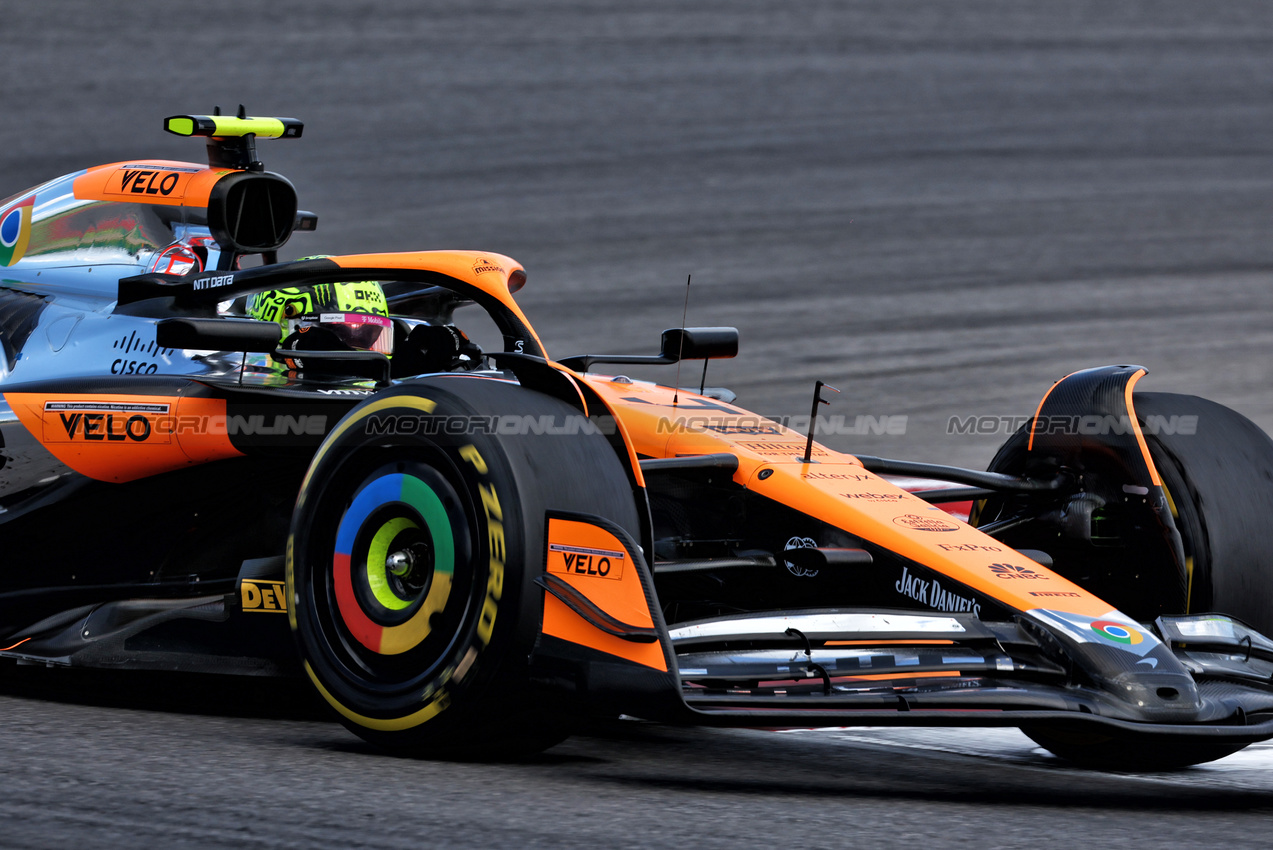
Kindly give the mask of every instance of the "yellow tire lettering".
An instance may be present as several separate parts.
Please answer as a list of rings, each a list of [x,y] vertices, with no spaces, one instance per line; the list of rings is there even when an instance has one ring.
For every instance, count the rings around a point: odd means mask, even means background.
[[[498,612],[498,603],[502,595],[506,546],[502,522],[503,514],[494,485],[479,483],[478,488],[487,522],[488,531],[489,563],[489,574],[485,597],[477,628],[477,635],[483,646],[489,644]],[[461,456],[473,464],[480,474],[486,473],[488,467],[474,446],[470,445],[460,449]]]
[[[490,575],[488,579],[487,592],[487,596],[498,602],[502,596],[502,588],[504,576],[504,562],[495,558],[492,556],[490,563]]]
[[[477,628],[477,635],[484,645],[489,644],[492,635],[497,613],[498,601],[490,596],[488,584],[488,594],[484,602]]]
[[[471,463],[479,474],[486,474],[488,470],[487,466],[480,453],[474,445],[470,444],[461,448],[459,452],[462,458]]]
[[[490,556],[489,561],[489,574],[485,598],[476,633],[484,646],[489,643],[498,611],[498,603],[502,595],[506,550],[501,507],[494,486],[479,484],[478,489],[487,521]],[[485,464],[472,446],[468,446],[481,464],[480,471],[485,472]],[[462,448],[461,454],[472,461]]]
[[[479,483],[478,488],[482,501],[484,510],[488,519],[502,521],[502,511],[493,485],[480,485]]]
[[[491,520],[488,526],[488,538],[490,551],[490,555],[492,564],[499,562],[502,570],[502,565],[506,558],[505,540],[502,522]]]

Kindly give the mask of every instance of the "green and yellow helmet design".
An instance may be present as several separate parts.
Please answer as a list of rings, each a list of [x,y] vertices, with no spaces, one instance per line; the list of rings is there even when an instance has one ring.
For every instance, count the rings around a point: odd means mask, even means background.
[[[319,284],[265,291],[255,294],[247,304],[248,313],[255,319],[277,323],[280,329],[280,348],[294,350],[330,350],[376,351],[388,357],[393,353],[394,331],[384,290],[376,280]],[[292,367],[292,362],[285,357],[283,361]],[[300,259],[322,259],[318,256]]]
[[[325,313],[350,313],[381,316],[389,316],[386,297],[380,284],[375,281],[361,281],[286,288],[257,293],[248,301],[248,311],[253,319],[278,323],[280,327],[280,340],[290,333],[293,320]]]

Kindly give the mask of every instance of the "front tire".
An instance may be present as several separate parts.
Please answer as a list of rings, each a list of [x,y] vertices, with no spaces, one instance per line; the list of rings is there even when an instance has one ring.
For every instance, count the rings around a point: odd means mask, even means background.
[[[361,737],[388,750],[430,756],[484,757],[525,754],[553,745],[568,734],[567,713],[531,685],[528,665],[542,613],[542,591],[532,583],[544,566],[545,511],[562,510],[599,515],[640,536],[632,489],[614,451],[573,406],[495,378],[450,377],[400,386],[375,396],[355,409],[334,429],[317,453],[299,496],[288,547],[288,576],[293,626],[306,673],[346,726]],[[560,429],[558,434],[503,427],[503,422],[543,422],[545,416]]]
[[[1159,422],[1169,426],[1145,437],[1171,502],[1173,515],[1184,546],[1188,584],[1187,612],[1218,612],[1238,618],[1265,635],[1273,634],[1273,541],[1269,532],[1273,521],[1273,441],[1249,419],[1226,407],[1199,397],[1165,393],[1137,394],[1136,409],[1142,422]]]
[[[1042,495],[990,497],[974,510],[973,525],[984,526],[1017,514],[1033,515],[1036,519],[998,536],[1012,547],[1044,550],[1054,557],[1056,570],[1130,615],[1147,622],[1161,615],[1216,612],[1236,617],[1265,635],[1273,633],[1273,552],[1268,531],[1273,513],[1273,442],[1260,428],[1236,411],[1195,396],[1165,393],[1136,393],[1135,408],[1154,464],[1160,474],[1183,549],[1184,563],[1177,566],[1157,525],[1134,512],[1134,499],[1122,496],[1118,467],[1097,449],[1083,456],[1085,489],[1105,497],[1107,518],[1099,522],[1093,514],[1091,540],[1071,536],[1066,526],[1046,519],[1068,509],[1064,503]],[[1047,475],[1056,471],[1046,458],[1036,458],[1026,450],[1029,422],[1001,446],[988,469],[998,472]],[[1121,507],[1119,499],[1133,504],[1132,508]],[[1115,528],[1113,535],[1100,529]]]
[[[1006,538],[1014,546],[1048,549],[1055,545],[1070,558],[1058,561],[1074,578],[1122,610],[1147,621],[1159,615],[1214,612],[1237,618],[1266,635],[1273,631],[1273,552],[1267,538],[1273,511],[1273,442],[1260,428],[1236,411],[1199,397],[1166,393],[1137,393],[1134,405],[1154,466],[1158,469],[1184,553],[1184,575],[1135,557],[1137,544],[1124,548],[1058,544],[1055,529],[1028,531]],[[1051,726],[1021,728],[1036,743],[1060,757],[1083,766],[1119,770],[1174,769],[1219,759],[1242,749],[1246,744],[1214,743],[1195,739],[1173,740],[1157,736],[1121,735]],[[1030,459],[1025,450],[1026,429],[1022,429],[1001,448],[990,468],[995,471],[1027,472]],[[1082,581],[1078,565],[1101,561],[1122,562],[1122,573],[1101,574],[1097,587]],[[978,519],[983,523],[1011,510],[1007,499],[991,500],[984,506]],[[1109,470],[1097,457],[1087,472]]]

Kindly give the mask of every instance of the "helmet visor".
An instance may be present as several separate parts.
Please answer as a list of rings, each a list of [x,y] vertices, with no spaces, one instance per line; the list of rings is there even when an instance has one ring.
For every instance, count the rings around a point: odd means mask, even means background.
[[[358,313],[322,313],[317,316],[308,316],[295,320],[293,330],[307,327],[316,326],[332,334],[343,344],[354,350],[374,351],[390,356],[393,351],[393,327],[391,319],[381,316]]]

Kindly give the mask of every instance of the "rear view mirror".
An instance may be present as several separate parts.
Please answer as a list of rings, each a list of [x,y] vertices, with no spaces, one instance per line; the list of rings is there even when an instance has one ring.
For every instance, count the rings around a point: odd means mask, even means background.
[[[579,355],[561,359],[559,363],[577,371],[586,371],[595,363],[643,365],[663,365],[675,363],[681,360],[733,358],[737,355],[739,348],[739,334],[736,328],[729,327],[670,328],[663,332],[660,355]]]
[[[665,330],[662,335],[661,356],[672,362],[679,360],[734,358],[739,352],[739,331],[732,327],[700,327],[698,328],[676,328]]]
[[[156,325],[156,340],[158,345],[165,348],[219,351],[239,351],[268,353],[278,348],[281,336],[279,325],[273,322],[265,322],[248,319],[179,317],[161,320]]]

